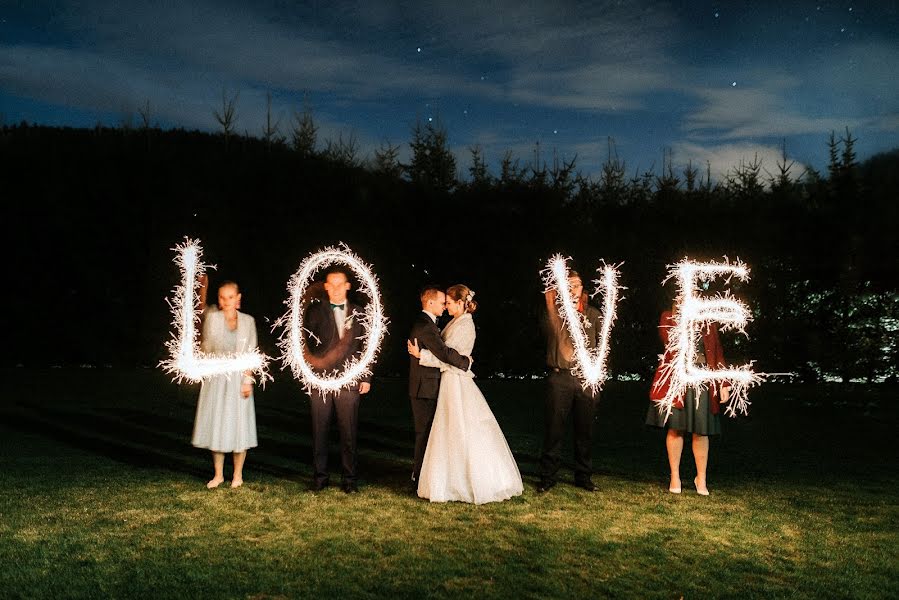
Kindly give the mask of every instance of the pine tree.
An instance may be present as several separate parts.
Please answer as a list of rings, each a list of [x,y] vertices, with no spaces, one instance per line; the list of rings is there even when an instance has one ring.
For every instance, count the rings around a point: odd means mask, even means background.
[[[421,121],[417,121],[413,129],[413,136],[410,146],[412,154],[410,164],[405,167],[410,179],[415,183],[445,193],[452,191],[457,186],[456,173],[456,160],[448,146],[448,137],[446,129],[439,124],[429,121],[427,125],[423,125]]]
[[[480,145],[471,146],[470,149],[472,163],[469,168],[469,172],[471,179],[471,185],[478,188],[489,187],[492,180]]]
[[[304,105],[303,112],[294,112],[294,125],[292,129],[292,147],[301,157],[306,158],[313,157],[316,153],[316,148],[318,127],[314,124],[312,110],[308,103],[304,100]]]
[[[239,96],[239,91],[229,98],[226,91],[223,88],[222,97],[222,108],[220,113],[217,109],[213,111],[214,117],[222,128],[225,140],[226,149],[229,147],[230,139],[234,132],[237,121],[236,107]]]
[[[399,145],[393,146],[389,142],[385,142],[374,153],[374,162],[373,167],[376,172],[384,174],[392,178],[397,178],[401,177],[403,169],[399,161]]]
[[[265,143],[267,152],[270,152],[273,144],[279,144],[283,143],[285,138],[278,134],[280,119],[276,120],[274,123],[272,122],[271,103],[271,93],[269,92],[266,96],[267,103],[266,114],[266,121],[262,131],[263,135],[263,139]]]

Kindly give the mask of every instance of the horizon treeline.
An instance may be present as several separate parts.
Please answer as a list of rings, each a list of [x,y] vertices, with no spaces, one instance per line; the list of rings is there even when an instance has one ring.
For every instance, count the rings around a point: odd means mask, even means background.
[[[165,299],[178,277],[171,248],[186,236],[200,238],[209,263],[219,265],[211,280],[237,279],[244,294],[243,309],[256,317],[263,351],[276,355],[272,323],[285,311],[286,282],[308,252],[343,241],[374,266],[392,324],[375,374],[403,374],[406,368],[405,333],[418,307],[418,289],[427,284],[465,283],[479,293],[477,367],[478,375],[528,376],[542,370],[543,346],[539,328],[542,285],[539,272],[556,251],[572,257],[571,265],[589,280],[602,259],[621,265],[623,293],[612,338],[610,367],[614,376],[647,378],[653,371],[661,348],[656,329],[659,311],[672,302],[673,284],[661,285],[669,265],[686,256],[700,260],[740,257],[752,268],[752,281],[732,288],[751,305],[755,319],[745,336],[727,336],[727,358],[735,362],[753,358],[760,371],[796,373],[801,380],[895,381],[899,359],[899,288],[897,284],[899,149],[857,162],[852,132],[832,133],[821,149],[829,158],[827,173],[799,170],[785,153],[776,165],[764,165],[757,159],[735,166],[720,182],[691,164],[676,170],[668,154],[659,172],[630,173],[609,140],[609,155],[598,176],[582,175],[575,160],[545,159],[537,149],[526,162],[508,152],[493,173],[478,145],[463,166],[448,148],[446,131],[439,123],[419,122],[412,127],[408,162],[400,162],[400,147],[386,144],[364,161],[353,136],[321,141],[310,111],[297,114],[287,137],[269,117],[263,136],[238,135],[228,123],[227,99],[223,98],[222,133],[158,129],[144,119],[141,127],[74,129],[23,124],[0,127],[0,151],[9,233],[12,333],[3,353],[4,364],[154,365],[162,357],[171,317]]]

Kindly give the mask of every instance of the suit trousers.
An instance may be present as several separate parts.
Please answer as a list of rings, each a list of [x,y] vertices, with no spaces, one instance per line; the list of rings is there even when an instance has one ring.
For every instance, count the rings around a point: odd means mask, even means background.
[[[413,480],[417,482],[421,470],[431,428],[434,419],[437,403],[437,398],[427,398],[411,397],[411,404],[415,429],[415,438],[414,461]]]
[[[592,461],[591,454],[595,407],[599,396],[583,390],[581,382],[567,370],[552,371],[547,380],[547,393],[545,407],[545,433],[543,451],[540,461],[540,475],[542,479],[554,481],[561,462],[561,448],[569,413],[573,413],[575,477],[576,481],[588,480],[592,474]]]
[[[327,483],[329,478],[327,466],[328,460],[328,443],[331,423],[335,412],[339,431],[343,479],[344,483],[356,481],[358,410],[361,396],[357,390],[342,389],[337,393],[322,394],[319,390],[313,390],[310,395],[310,408],[312,425],[313,459],[314,478],[317,483]]]

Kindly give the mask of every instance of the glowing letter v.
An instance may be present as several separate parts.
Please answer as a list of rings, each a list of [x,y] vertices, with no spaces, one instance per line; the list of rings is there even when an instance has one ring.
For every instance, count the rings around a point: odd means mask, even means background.
[[[603,279],[594,281],[597,285],[597,294],[601,290],[603,294],[604,305],[602,327],[598,338],[597,347],[591,350],[587,346],[587,338],[585,328],[592,325],[585,319],[581,318],[569,294],[567,259],[558,254],[549,260],[543,274],[546,290],[555,290],[556,307],[563,326],[567,329],[574,348],[575,367],[572,373],[582,380],[582,386],[594,393],[601,388],[607,377],[607,361],[611,328],[615,320],[619,286],[618,282],[619,272],[615,266],[605,265],[598,269]]]

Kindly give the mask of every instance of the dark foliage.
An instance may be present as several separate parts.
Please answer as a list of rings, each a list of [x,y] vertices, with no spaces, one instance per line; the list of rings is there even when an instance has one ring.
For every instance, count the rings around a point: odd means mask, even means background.
[[[753,268],[753,281],[735,291],[750,302],[757,314],[748,338],[725,339],[731,359],[753,358],[764,371],[795,371],[808,380],[828,375],[875,380],[896,373],[899,320],[896,198],[899,150],[857,164],[851,134],[831,138],[831,162],[826,179],[815,173],[797,174],[786,155],[780,165],[740,164],[718,185],[693,165],[678,173],[667,157],[661,173],[629,174],[612,150],[597,180],[579,174],[573,161],[542,161],[538,150],[526,166],[507,153],[493,178],[479,149],[472,148],[471,181],[461,182],[442,127],[418,124],[414,129],[411,165],[398,165],[396,146],[386,146],[372,170],[360,166],[354,139],[326,144],[324,153],[315,152],[314,124],[299,117],[293,145],[238,136],[148,127],[82,130],[17,125],[0,129],[0,160],[9,261],[8,314],[12,323],[1,358],[5,364],[155,364],[163,355],[170,317],[165,301],[178,276],[170,249],[185,236],[201,238],[209,261],[219,266],[212,280],[235,279],[243,286],[245,310],[256,317],[265,351],[275,354],[271,324],[283,311],[287,280],[307,253],[342,240],[377,268],[392,323],[378,369],[383,374],[405,371],[404,336],[417,307],[417,289],[428,283],[466,283],[478,292],[480,337],[476,355],[478,373],[530,374],[541,370],[542,345],[537,324],[541,287],[538,273],[551,253],[564,252],[583,275],[591,273],[601,259],[624,264],[622,282],[628,289],[620,304],[610,363],[614,373],[646,376],[653,371],[660,348],[656,333],[657,313],[670,302],[674,286],[661,287],[667,265],[685,256],[702,259],[739,256]]]

